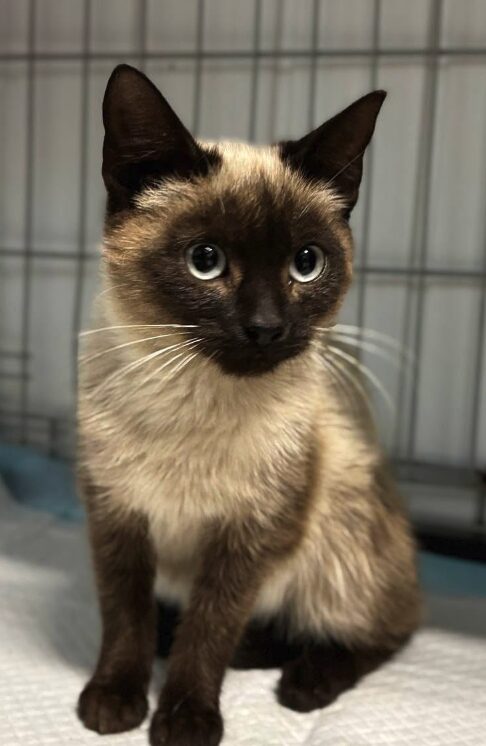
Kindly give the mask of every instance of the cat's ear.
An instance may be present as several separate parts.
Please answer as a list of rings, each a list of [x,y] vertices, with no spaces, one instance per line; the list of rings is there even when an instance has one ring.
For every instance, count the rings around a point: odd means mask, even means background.
[[[335,190],[345,201],[347,214],[349,214],[357,201],[362,174],[364,152],[372,136],[379,111],[386,96],[386,92],[377,90],[362,97],[335,116],[299,140],[279,143],[281,157],[293,167],[299,170],[306,177],[326,183]]]
[[[122,209],[128,205],[133,195],[155,180],[174,175],[186,178],[197,172],[203,172],[208,166],[208,153],[197,143],[159,91],[145,75],[133,67],[123,64],[116,67],[108,82],[103,102],[103,120],[105,131],[102,174],[109,196],[109,210]]]

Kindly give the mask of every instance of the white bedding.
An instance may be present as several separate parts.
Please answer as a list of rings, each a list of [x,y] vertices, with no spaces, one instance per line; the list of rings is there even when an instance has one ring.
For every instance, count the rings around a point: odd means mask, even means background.
[[[75,700],[94,662],[99,631],[90,578],[86,547],[82,530],[65,526],[43,514],[30,512],[14,504],[3,491],[0,502],[0,746],[63,746],[98,743],[113,746],[146,744],[146,728],[106,739],[84,730],[74,715]],[[278,706],[273,694],[279,671],[255,672],[229,672],[224,685],[222,704],[226,727],[225,746],[456,746],[486,746],[486,627],[482,627],[485,637],[431,628],[423,629],[403,655],[374,674],[326,710],[302,716]],[[461,628],[462,615],[471,629],[486,617],[484,602],[471,600],[455,604],[444,599],[436,601],[440,623]],[[159,668],[155,677],[160,681],[163,674]]]

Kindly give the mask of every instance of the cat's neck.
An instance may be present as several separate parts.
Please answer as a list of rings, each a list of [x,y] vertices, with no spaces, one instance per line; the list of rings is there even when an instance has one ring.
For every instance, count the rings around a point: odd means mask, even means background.
[[[322,398],[324,371],[321,356],[312,346],[296,357],[283,362],[270,372],[260,375],[239,377],[225,373],[218,364],[217,357],[210,359],[196,349],[182,352],[178,350],[150,359],[139,365],[138,361],[151,350],[135,342],[138,337],[151,335],[132,327],[125,328],[127,321],[107,295],[100,299],[94,327],[107,329],[107,333],[94,334],[86,351],[94,359],[81,379],[82,387],[90,397],[97,399],[100,407],[107,405],[112,409],[126,406],[129,398],[139,416],[141,411],[155,423],[159,419],[191,418],[196,426],[204,422],[208,412],[221,418],[238,419],[250,414],[271,417],[283,409],[301,407],[303,416],[318,397]],[[149,342],[155,347],[173,344],[173,337]],[[112,352],[103,353],[110,347]]]

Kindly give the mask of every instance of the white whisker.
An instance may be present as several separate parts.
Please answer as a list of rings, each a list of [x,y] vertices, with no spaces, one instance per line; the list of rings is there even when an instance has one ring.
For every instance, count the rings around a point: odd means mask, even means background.
[[[165,334],[152,336],[126,342],[106,349],[86,357],[80,357],[79,361],[80,364],[84,364],[111,352],[120,349],[137,344],[140,344],[147,341],[159,339],[177,335],[178,334],[190,334],[190,332],[182,331],[177,332],[173,332]]]
[[[355,393],[365,406],[369,414],[373,418],[374,416],[372,406],[369,397],[369,395],[366,389],[359,380],[343,363],[338,360],[325,356],[325,360],[336,367],[344,377],[350,385],[350,389]]]
[[[196,341],[201,341],[201,338],[197,338],[193,340],[178,343],[158,350],[148,354],[118,369],[108,376],[91,394],[91,396],[95,396],[115,381],[123,377],[130,372],[159,356],[166,354],[171,351],[188,346]]]
[[[338,388],[342,393],[344,398],[348,404],[350,409],[353,410],[356,408],[353,399],[349,394],[350,389],[349,385],[345,385],[345,381],[338,375],[339,371],[339,366],[335,366],[335,362],[324,356],[323,355],[322,360],[328,373]]]
[[[112,382],[125,373],[142,365],[158,355],[161,351],[155,351],[143,356],[135,361],[129,363],[121,368],[119,368],[102,381],[102,383],[91,392],[91,397],[96,396]]]
[[[143,379],[140,382],[132,391],[137,390],[140,386],[144,385],[153,378],[157,375],[163,370],[169,366],[176,360],[180,359],[182,356],[187,354],[187,350],[184,349],[183,351],[176,355],[172,357],[154,370],[150,371],[148,375]],[[187,343],[185,343],[184,347],[193,347],[197,345],[203,339],[199,338],[200,339],[193,340]],[[170,375],[173,371],[168,374]]]
[[[320,347],[323,362],[333,366],[336,371],[341,374],[340,381],[343,375],[345,380],[345,381],[341,381],[343,385],[346,382],[347,388],[352,394],[354,398],[358,395],[358,399],[362,400],[370,414],[373,415],[369,394],[369,393],[360,381],[345,364],[335,357],[331,351],[331,355],[326,355],[326,352],[330,350],[330,346],[320,346],[319,343],[313,342],[313,344]]]
[[[386,345],[408,360],[410,364],[415,365],[415,358],[412,352],[404,347],[391,336],[373,329],[346,324],[337,324],[332,327],[325,327],[313,326],[315,330],[329,334],[337,334],[341,333],[359,338],[363,337]]]
[[[212,353],[206,358],[206,362],[208,362],[218,357],[221,353],[221,351],[220,350],[216,350],[216,351]]]
[[[185,358],[172,369],[162,380],[164,382],[173,377],[174,374],[182,370],[195,358],[200,355],[200,350],[196,349],[194,353]],[[213,359],[220,354],[220,351],[215,351],[205,359],[205,362],[208,362]],[[174,358],[173,359],[169,362],[173,362]],[[194,346],[197,347],[197,345]]]
[[[165,381],[169,378],[172,378],[172,376],[184,369],[192,360],[200,354],[199,350],[195,350],[197,351],[188,356],[182,361],[175,366],[162,380]]]
[[[169,324],[131,324],[127,325],[117,325],[104,327],[96,329],[84,330],[78,335],[82,337],[101,332],[110,331],[116,329],[139,328],[198,328],[199,325],[170,324]]]
[[[400,367],[400,357],[397,352],[396,355],[392,355],[387,349],[384,349],[374,343],[363,340],[338,332],[330,334],[330,340],[334,341],[369,352],[378,356],[390,364]]]
[[[124,286],[122,284],[118,284],[104,289],[95,297],[95,301],[97,300],[106,294],[112,291],[120,288]]]
[[[395,409],[391,398],[388,392],[381,383],[374,373],[366,366],[351,355],[342,351],[341,349],[328,344],[327,349],[332,350],[332,354],[336,355],[347,361],[351,365],[358,369],[376,388],[376,389],[383,397],[391,412],[394,413]]]

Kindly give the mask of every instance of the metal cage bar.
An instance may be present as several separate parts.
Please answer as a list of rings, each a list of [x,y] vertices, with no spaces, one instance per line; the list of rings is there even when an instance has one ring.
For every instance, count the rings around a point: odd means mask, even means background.
[[[417,191],[421,194],[420,214],[416,214],[415,218],[420,223],[416,265],[419,270],[416,281],[417,301],[415,311],[415,322],[412,338],[412,349],[416,363],[412,376],[409,428],[407,438],[407,453],[410,460],[414,459],[415,451],[421,365],[421,357],[423,333],[423,313],[425,301],[425,276],[423,271],[426,267],[430,221],[429,217],[434,146],[434,136],[436,124],[436,119],[438,88],[438,55],[433,55],[430,59],[428,65],[428,73],[426,82],[425,117],[423,141],[423,168],[418,171],[421,182],[422,189]],[[439,47],[441,35],[443,5],[442,0],[433,0],[431,7],[428,36],[430,48],[436,51]]]
[[[314,51],[315,56],[319,58],[364,58],[377,56],[381,58],[420,58],[441,57],[468,58],[475,57],[484,58],[486,51],[484,47],[450,47],[444,46],[433,50],[427,47],[415,48],[400,47],[394,48],[379,48],[375,50],[365,47],[348,49],[344,48],[327,49],[319,48]],[[309,49],[260,49],[256,51],[244,49],[222,50],[201,49],[197,50],[177,51],[147,51],[142,55],[145,60],[222,60],[239,60],[252,59],[256,56],[261,59],[287,58],[292,59],[302,58],[309,60]],[[140,58],[140,52],[128,49],[121,51],[94,51],[86,53],[66,50],[61,52],[37,51],[33,54],[28,52],[12,52],[0,53],[0,62],[12,62],[27,61],[34,56],[36,60],[54,62],[79,61],[88,56],[90,60],[115,62],[125,58]]]
[[[385,62],[414,60],[423,66],[426,75],[422,114],[424,123],[417,161],[416,198],[413,213],[413,230],[407,260],[398,266],[372,261],[370,249],[371,235],[370,218],[376,174],[373,145],[367,153],[366,180],[362,196],[363,216],[361,249],[355,271],[357,275],[356,317],[359,326],[365,324],[370,279],[400,280],[406,283],[402,338],[406,347],[410,342],[419,362],[416,371],[409,376],[403,367],[398,379],[398,408],[400,416],[395,439],[399,466],[412,480],[438,482],[437,464],[418,464],[416,451],[423,339],[422,319],[430,283],[463,283],[480,290],[474,335],[476,340],[469,419],[468,459],[461,469],[440,465],[445,474],[473,492],[477,498],[473,530],[486,536],[486,495],[483,481],[479,476],[480,406],[483,382],[486,327],[486,252],[481,267],[435,267],[429,260],[429,213],[436,134],[437,103],[441,66],[446,61],[486,63],[486,46],[451,46],[443,36],[443,0],[431,0],[426,41],[417,47],[384,46],[383,21],[385,4],[380,0],[371,0],[369,43],[364,46],[325,48],[319,35],[326,21],[326,0],[313,0],[308,4],[309,33],[306,25],[304,46],[289,48],[284,45],[284,2],[275,2],[273,44],[264,45],[266,6],[262,0],[252,2],[248,48],[212,49],[208,42],[208,2],[199,0],[195,4],[195,32],[186,49],[151,49],[146,41],[154,7],[148,0],[138,0],[133,48],[115,51],[93,47],[93,21],[95,0],[83,0],[80,49],[43,50],[38,39],[39,2],[28,0],[25,50],[0,50],[0,66],[25,65],[25,102],[26,113],[23,235],[20,249],[6,241],[0,242],[0,260],[13,261],[21,274],[21,325],[18,350],[10,342],[0,340],[0,389],[9,392],[7,401],[0,400],[0,432],[4,438],[44,446],[48,453],[69,458],[72,428],[71,414],[42,411],[39,402],[31,401],[32,365],[32,293],[37,270],[53,260],[66,267],[74,283],[70,324],[73,360],[87,287],[87,277],[98,258],[89,243],[87,215],[90,138],[90,103],[95,63],[130,61],[145,69],[149,62],[187,63],[192,78],[192,129],[196,135],[201,131],[203,85],[213,62],[245,62],[249,81],[248,140],[255,141],[259,135],[264,71],[273,73],[268,120],[268,140],[276,134],[278,77],[286,64],[305,66],[306,107],[304,116],[309,130],[316,125],[317,88],[320,64],[333,61],[361,61],[368,67],[370,88],[377,88]],[[35,226],[35,176],[38,63],[78,63],[80,82],[79,166],[77,221],[73,228],[75,246],[58,246],[58,250],[36,245]]]
[[[89,87],[90,61],[87,55],[81,60],[81,108],[80,137],[80,167],[79,190],[78,221],[77,251],[75,271],[75,287],[73,307],[72,325],[73,367],[72,367],[74,386],[77,379],[77,346],[78,334],[81,324],[82,307],[84,295],[86,240],[86,221],[88,178],[88,149],[89,127]],[[91,15],[91,0],[84,0],[83,7],[83,38],[82,42],[83,50],[87,53],[90,47]]]
[[[368,146],[366,158],[366,187],[362,198],[364,203],[363,212],[364,216],[361,241],[360,261],[364,266],[368,266],[370,234],[370,218],[374,171],[373,140]],[[371,49],[373,53],[370,59],[370,90],[378,89],[379,65],[379,58],[377,52],[379,48],[381,21],[381,0],[373,0],[373,10],[371,34]],[[367,273],[361,272],[358,277],[357,292],[357,323],[362,328],[364,324],[367,284]],[[358,347],[357,358],[361,357],[361,351]]]
[[[205,5],[205,0],[198,0],[197,9],[197,19],[196,34],[195,49],[193,57],[195,63],[194,74],[193,109],[193,120],[192,131],[195,136],[199,135],[201,112],[202,80],[203,78],[204,41]]]
[[[254,19],[253,30],[252,47],[254,54],[251,72],[251,87],[250,96],[249,119],[248,138],[250,142],[255,141],[256,136],[257,114],[259,87],[259,76],[260,60],[258,54],[260,47],[260,42],[262,18],[262,0],[255,0],[254,7]]]
[[[34,155],[35,85],[35,60],[36,10],[36,0],[29,0],[28,13],[28,47],[30,54],[27,61],[26,116],[27,120],[26,137],[25,209],[24,224],[23,283],[21,349],[20,384],[20,403],[21,421],[20,438],[22,443],[27,441],[26,420],[29,404],[29,373],[28,366],[29,362],[31,293],[32,275],[32,258],[33,212],[34,206],[33,201],[34,179],[33,167]]]

